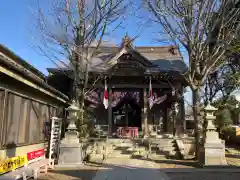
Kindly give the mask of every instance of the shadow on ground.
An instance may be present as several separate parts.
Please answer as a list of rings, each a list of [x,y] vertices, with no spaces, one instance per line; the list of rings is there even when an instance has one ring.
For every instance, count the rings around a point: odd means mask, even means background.
[[[148,177],[152,180],[168,180],[168,179],[165,174],[160,172],[159,169],[143,167],[136,167],[133,165],[119,165],[103,163],[101,165],[97,164],[92,164],[87,166],[89,167],[84,167],[80,169],[57,169],[53,171],[51,171],[46,175],[41,177],[39,180],[72,180],[107,180],[105,179],[112,180],[116,180],[129,179],[127,178],[134,179],[143,180],[148,179]],[[97,176],[96,178],[96,174],[97,172]]]
[[[151,160],[154,161],[155,163],[164,164],[168,164],[170,165],[181,166],[194,168],[198,168],[200,167],[198,162],[190,160],[179,160],[171,159],[167,159],[165,160]]]
[[[84,180],[89,180],[93,179],[96,174],[97,171],[95,170],[78,169],[77,169],[75,170],[58,170],[51,172],[54,174],[58,174],[73,178]]]

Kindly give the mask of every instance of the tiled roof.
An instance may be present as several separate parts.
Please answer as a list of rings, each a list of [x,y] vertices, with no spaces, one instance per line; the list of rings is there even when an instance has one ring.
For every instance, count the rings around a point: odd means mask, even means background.
[[[144,59],[145,61],[149,61],[149,64],[152,64],[156,67],[148,69],[151,71],[151,70],[156,71],[176,71],[185,72],[187,69],[187,67],[183,60],[178,48],[174,46],[141,46],[133,47],[129,46],[131,47],[126,48],[128,53],[134,53],[140,58]],[[113,61],[112,60],[112,58],[116,56],[124,47],[119,47],[115,45],[117,44],[111,43],[102,43],[98,50],[99,53],[90,61],[90,70],[93,71],[105,71],[109,66],[107,62]],[[94,42],[92,48],[94,49],[96,45]],[[47,69],[51,72],[53,72],[53,69]]]
[[[45,80],[46,78],[44,74],[30,64],[28,63],[20,57],[6,47],[4,45],[0,44],[0,52],[9,57],[16,63],[20,66],[23,66],[21,67],[26,68],[34,74],[38,78],[42,80]]]

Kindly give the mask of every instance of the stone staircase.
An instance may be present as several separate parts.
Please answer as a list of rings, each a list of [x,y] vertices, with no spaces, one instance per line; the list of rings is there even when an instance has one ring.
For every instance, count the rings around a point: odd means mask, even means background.
[[[179,154],[177,146],[175,140],[172,138],[161,138],[159,139],[150,139],[148,143],[151,145],[151,155],[157,155],[165,157],[170,157],[179,158]]]
[[[126,139],[109,139],[108,142],[108,148],[109,146],[107,158],[129,158],[133,156],[146,156],[147,151],[146,147],[142,146],[139,142],[138,140]]]
[[[88,147],[87,153],[89,158],[89,161],[99,162],[105,159],[118,158],[151,158],[155,158],[159,159],[160,158],[175,157],[179,157],[179,153],[176,144],[175,140],[171,138],[165,138],[157,139],[153,138],[155,139],[108,139],[104,141],[95,142],[95,143]]]

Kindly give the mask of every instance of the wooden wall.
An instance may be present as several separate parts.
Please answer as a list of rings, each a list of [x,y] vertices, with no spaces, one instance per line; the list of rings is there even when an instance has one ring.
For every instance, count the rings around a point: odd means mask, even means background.
[[[27,86],[11,78],[4,76],[0,72],[0,150],[9,149],[36,144],[43,143],[47,141],[47,137],[45,135],[45,122],[49,121],[51,117],[56,116],[60,117],[64,116],[64,111],[65,105],[64,103],[37,90]]]
[[[0,129],[1,135],[0,144],[2,149],[9,146],[18,146],[39,143],[44,142],[45,138],[44,133],[44,121],[49,120],[52,116],[56,116],[57,109],[58,108],[43,102],[38,101],[29,97],[1,88],[0,91],[0,120],[1,124]]]

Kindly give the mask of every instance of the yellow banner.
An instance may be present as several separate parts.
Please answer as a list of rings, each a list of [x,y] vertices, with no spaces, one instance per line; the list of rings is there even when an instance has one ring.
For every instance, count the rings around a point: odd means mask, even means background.
[[[25,163],[26,165],[28,161],[27,159],[27,155],[22,155],[24,156],[19,156],[7,159],[3,162],[1,163],[0,168],[0,174],[2,174],[12,170],[16,169],[25,165]]]

